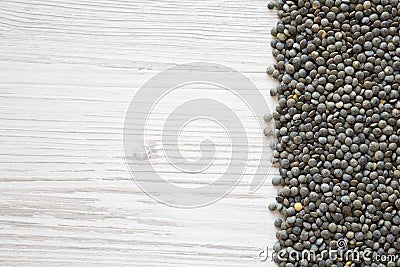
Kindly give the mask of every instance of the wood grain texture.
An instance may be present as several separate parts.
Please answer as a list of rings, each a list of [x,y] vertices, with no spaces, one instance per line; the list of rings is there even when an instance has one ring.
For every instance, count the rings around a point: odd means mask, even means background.
[[[265,208],[274,198],[275,191],[269,179],[255,195],[248,194],[249,178],[245,178],[227,197],[212,205],[202,208],[182,210],[161,205],[144,194],[132,181],[123,158],[122,134],[125,112],[133,95],[142,84],[156,73],[178,64],[202,61],[224,64],[245,74],[267,95],[274,84],[263,72],[273,61],[269,44],[269,33],[276,20],[275,15],[267,10],[265,1],[215,0],[193,1],[115,0],[1,0],[0,5],[0,243],[0,265],[5,266],[102,266],[275,266],[268,262],[262,263],[257,258],[259,251],[274,243],[275,233],[273,217]],[[169,176],[177,182],[182,178],[178,174],[172,172]],[[196,151],[196,147],[188,145],[187,151]]]

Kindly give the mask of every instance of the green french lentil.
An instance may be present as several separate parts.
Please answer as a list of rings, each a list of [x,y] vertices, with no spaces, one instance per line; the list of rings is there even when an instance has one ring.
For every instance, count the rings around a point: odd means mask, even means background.
[[[289,253],[291,249],[315,248],[317,254],[340,239],[347,238],[356,249],[363,250],[369,248],[381,254],[400,254],[400,216],[396,213],[400,208],[399,180],[400,176],[400,119],[400,35],[400,1],[378,0],[368,0],[359,2],[330,0],[305,2],[301,0],[297,2],[278,0],[277,3],[279,22],[271,33],[277,37],[272,42],[275,70],[268,70],[280,83],[274,95],[278,95],[279,106],[273,116],[276,123],[277,143],[272,146],[278,151],[273,155],[279,164],[280,179],[272,182],[284,187],[278,191],[277,202],[282,206],[281,213],[284,217],[278,227],[282,229],[279,235],[279,250]],[[312,261],[281,261],[274,259],[282,266],[345,266],[342,262],[332,260]],[[293,206],[299,202],[303,208],[296,214]],[[392,266],[378,264],[370,266]]]

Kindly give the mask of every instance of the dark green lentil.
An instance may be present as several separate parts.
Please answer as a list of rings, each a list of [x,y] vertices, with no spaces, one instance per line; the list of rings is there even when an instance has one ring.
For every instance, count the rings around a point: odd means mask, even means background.
[[[271,8],[277,7],[280,20],[271,33],[276,37],[271,43],[275,60],[274,69],[268,68],[267,73],[280,82],[279,86],[271,91],[271,95],[277,95],[279,105],[273,115],[275,122],[274,162],[278,162],[280,176],[272,180],[272,185],[283,186],[278,192],[277,205],[270,204],[270,209],[279,211],[284,218],[275,221],[278,241],[274,246],[274,251],[288,253],[293,250],[312,249],[320,256],[323,250],[335,246],[338,239],[345,239],[352,248],[361,251],[372,249],[376,255],[399,255],[400,251],[400,97],[400,0],[320,0],[302,1],[280,0],[267,5]],[[342,261],[316,257],[318,261],[299,260],[295,261],[274,259],[280,266],[346,266]],[[352,263],[352,266],[400,266],[400,258],[395,262],[370,262]],[[296,210],[294,204],[301,204],[303,209]]]
[[[272,2],[269,2],[267,6],[268,6],[269,9],[271,9],[275,8],[275,3],[271,1]]]

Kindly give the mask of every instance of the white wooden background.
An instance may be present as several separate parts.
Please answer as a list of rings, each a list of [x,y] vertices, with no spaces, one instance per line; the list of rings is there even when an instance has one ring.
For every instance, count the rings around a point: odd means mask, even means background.
[[[122,127],[126,109],[136,89],[154,74],[176,64],[204,61],[223,64],[243,72],[267,95],[270,87],[274,84],[265,74],[266,67],[272,64],[269,33],[276,20],[275,15],[266,8],[267,0],[205,0],[199,1],[157,0],[0,0],[0,266],[37,266],[71,265],[79,266],[275,266],[270,262],[262,263],[256,257],[266,245],[273,246],[275,235],[273,217],[266,208],[276,194],[270,180],[254,195],[248,194],[248,184],[242,183],[229,195],[221,201],[203,208],[184,210],[167,207],[155,202],[139,190],[132,180],[124,163],[122,144]]]

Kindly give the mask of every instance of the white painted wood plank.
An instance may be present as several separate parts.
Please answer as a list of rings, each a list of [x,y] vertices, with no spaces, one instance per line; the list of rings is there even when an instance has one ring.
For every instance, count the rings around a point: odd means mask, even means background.
[[[267,96],[274,82],[265,76],[264,69],[273,62],[269,45],[269,32],[276,20],[275,16],[266,9],[266,2],[260,0],[250,1],[228,0],[183,1],[171,0],[163,1],[141,0],[136,1],[86,0],[82,1],[40,0],[2,0],[0,7],[0,251],[0,265],[9,266],[33,265],[118,266],[273,266],[273,263],[260,263],[257,258],[258,252],[275,241],[274,217],[265,208],[273,200],[275,190],[269,180],[254,196],[248,193],[251,176],[247,174],[241,183],[224,199],[204,208],[181,210],[159,204],[142,192],[131,179],[123,158],[122,134],[125,112],[133,95],[144,82],[160,71],[178,64],[202,61],[224,64],[245,74]],[[194,180],[184,181],[181,174],[166,173],[171,181],[183,184],[200,182]],[[191,157],[196,157],[196,145],[189,144],[184,148]],[[154,136],[162,121],[155,120],[153,124]],[[230,158],[225,153],[220,165]]]

